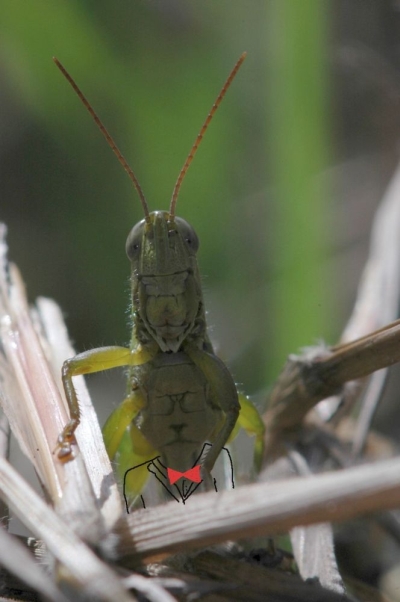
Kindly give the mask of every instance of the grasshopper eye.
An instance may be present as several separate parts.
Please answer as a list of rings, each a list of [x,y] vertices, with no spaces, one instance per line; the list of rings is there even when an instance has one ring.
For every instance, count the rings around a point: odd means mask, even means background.
[[[129,259],[133,260],[137,258],[140,251],[142,239],[144,224],[145,226],[145,220],[143,220],[135,225],[132,229],[128,236],[126,243],[126,252]]]
[[[199,244],[199,240],[197,235],[195,231],[191,225],[183,219],[175,216],[175,222],[178,230],[180,234],[185,241],[190,250],[194,253],[198,252]]]

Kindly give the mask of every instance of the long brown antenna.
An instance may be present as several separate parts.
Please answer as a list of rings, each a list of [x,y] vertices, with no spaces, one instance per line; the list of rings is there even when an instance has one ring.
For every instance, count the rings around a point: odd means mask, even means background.
[[[134,173],[130,167],[111,136],[108,132],[98,116],[76,83],[57,58],[53,56],[53,61],[70,84],[92,117],[119,161],[122,166],[127,173],[134,185],[138,193],[144,212],[146,221],[149,222],[150,218],[148,205],[141,187]]]
[[[206,119],[201,128],[199,133],[183,166],[179,174],[173,191],[169,212],[172,219],[174,218],[179,191],[183,180],[190,165],[196,153],[202,139],[213,117],[239,69],[246,57],[247,53],[243,52],[232,70],[218,95]]]

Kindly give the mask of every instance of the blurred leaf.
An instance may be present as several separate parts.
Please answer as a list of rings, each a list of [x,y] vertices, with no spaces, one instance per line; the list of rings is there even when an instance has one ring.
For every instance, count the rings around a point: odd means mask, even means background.
[[[276,224],[273,261],[276,275],[273,288],[275,319],[275,358],[268,365],[269,370],[279,368],[287,354],[302,346],[315,342],[316,338],[329,334],[331,307],[325,288],[329,280],[325,258],[329,240],[325,218],[328,194],[321,185],[320,175],[327,165],[327,67],[326,63],[327,27],[327,3],[323,0],[308,0],[298,3],[287,0],[275,0],[270,3],[268,30],[270,41],[270,130],[268,134],[272,152],[276,207],[275,212]]]

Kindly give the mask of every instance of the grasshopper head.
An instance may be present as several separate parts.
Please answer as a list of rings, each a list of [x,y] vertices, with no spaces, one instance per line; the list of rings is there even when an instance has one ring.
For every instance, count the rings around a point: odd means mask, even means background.
[[[139,276],[153,276],[170,275],[190,269],[193,257],[195,256],[199,246],[199,240],[194,230],[189,223],[179,217],[170,218],[170,214],[165,211],[156,211],[149,214],[149,220],[144,219],[134,226],[127,239],[126,246],[126,251],[134,269]]]
[[[163,211],[149,213],[149,218],[141,221],[133,228],[128,237],[126,247],[127,253],[132,265],[132,303],[136,318],[137,339],[144,344],[148,339],[148,335],[155,340],[163,352],[177,352],[185,339],[195,328],[204,327],[203,304],[196,255],[199,245],[196,233],[186,221],[178,217],[171,218],[170,213]]]

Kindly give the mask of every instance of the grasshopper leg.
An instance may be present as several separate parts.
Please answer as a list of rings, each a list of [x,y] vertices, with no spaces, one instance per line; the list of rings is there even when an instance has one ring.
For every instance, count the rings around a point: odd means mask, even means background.
[[[240,429],[243,428],[247,434],[247,435],[255,437],[254,448],[254,467],[257,474],[260,470],[264,452],[264,440],[265,426],[260,415],[255,407],[249,399],[244,394],[239,393],[240,412],[238,418],[237,423],[228,440],[228,443],[234,439]]]
[[[145,405],[145,399],[137,388],[115,409],[107,420],[102,430],[105,444],[110,460],[117,459],[117,470],[121,485],[123,482],[125,499],[128,508],[138,496],[144,487],[149,476],[146,463],[157,455],[156,451],[147,440],[136,426],[133,421],[137,414]]]
[[[64,362],[62,370],[62,380],[67,401],[70,413],[70,419],[59,436],[57,441],[58,457],[62,462],[67,462],[73,459],[72,446],[75,442],[75,437],[74,433],[80,422],[80,410],[77,395],[72,380],[74,376],[93,373],[117,367],[129,365],[139,365],[145,363],[154,357],[154,353],[146,349],[139,346],[133,350],[123,347],[114,346],[95,349],[84,352]]]
[[[123,492],[127,508],[131,507],[140,494],[143,490],[150,475],[147,464],[159,454],[138,428],[132,421],[122,440],[119,450],[117,469],[120,479],[123,484]]]
[[[111,461],[113,460],[118,451],[125,432],[138,413],[144,406],[144,400],[142,395],[136,390],[126,397],[123,401],[111,414],[104,425],[102,431],[107,453]]]

